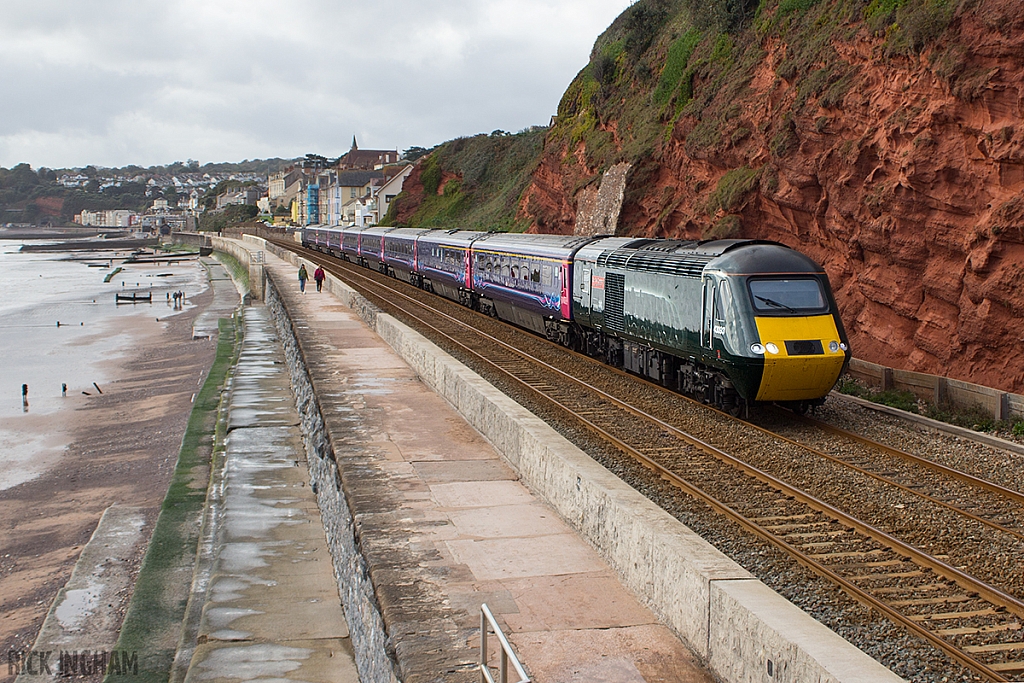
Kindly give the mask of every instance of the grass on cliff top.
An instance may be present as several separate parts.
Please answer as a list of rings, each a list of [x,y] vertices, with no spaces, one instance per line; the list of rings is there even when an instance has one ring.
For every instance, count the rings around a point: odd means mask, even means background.
[[[653,154],[659,159],[680,120],[686,120],[688,154],[726,168],[739,168],[749,161],[736,146],[750,137],[759,138],[784,156],[792,151],[785,128],[801,110],[838,107],[857,81],[857,75],[836,51],[835,44],[850,41],[863,30],[885,39],[885,54],[892,57],[919,55],[942,35],[956,10],[969,0],[658,0],[637,0],[597,40],[589,63],[568,87],[559,105],[558,119],[549,141],[573,151],[580,142],[585,143],[588,165],[601,170],[620,160],[635,162]],[[782,96],[765,129],[755,131],[744,115],[743,99],[753,96],[748,87],[755,70],[763,64],[769,42],[781,56],[776,74],[799,94],[795,103]],[[951,72],[958,70],[957,54],[945,54],[936,65]],[[603,128],[614,123],[620,142],[612,145]],[[570,155],[562,163],[575,164]]]
[[[179,453],[179,457],[143,562],[115,649],[138,653],[138,675],[131,678],[139,683],[167,683],[176,651],[190,592],[209,480],[212,451],[218,437],[223,438],[224,424],[218,420],[223,388],[229,372],[237,358],[242,327],[234,319],[222,318],[219,322],[219,332],[216,356],[206,380],[196,397]],[[112,683],[121,677],[110,673],[104,678],[105,683]]]
[[[529,225],[515,219],[520,199],[539,160],[546,132],[546,128],[532,128],[516,134],[508,134],[501,131],[453,140],[438,146],[422,163],[421,178],[425,193],[423,200],[408,222],[409,227],[432,227],[506,231],[521,231]],[[399,195],[395,203],[409,201],[407,196]],[[455,175],[454,179],[441,184],[445,175]],[[393,217],[381,224],[394,224]]]
[[[769,149],[775,163],[799,149],[799,125],[816,118],[821,108],[836,109],[856,87],[861,74],[839,55],[835,45],[853,41],[866,32],[884,41],[884,57],[918,64],[918,56],[939,45],[953,16],[972,0],[636,0],[597,38],[588,64],[576,75],[561,98],[553,128],[510,135],[499,132],[454,140],[439,146],[425,162],[421,177],[428,192],[404,226],[518,230],[528,225],[516,217],[522,195],[543,152],[560,155],[564,178],[571,179],[570,198],[616,163],[626,161],[637,167],[660,165],[682,138],[687,154],[725,172],[751,165],[758,152]],[[967,98],[978,96],[991,73],[968,69],[965,53],[951,40],[949,45],[928,55],[929,68],[952,85],[954,94]],[[756,70],[764,66],[770,48],[776,74],[770,111],[755,125],[748,113],[765,105],[750,85]],[[626,188],[626,204],[644,197],[647,173],[632,173]],[[710,187],[689,210],[695,217],[710,208]],[[409,195],[399,195],[394,209],[413,200]],[[580,165],[575,154],[582,147],[586,162]],[[393,212],[382,224],[396,225]],[[441,184],[452,173],[458,181]]]

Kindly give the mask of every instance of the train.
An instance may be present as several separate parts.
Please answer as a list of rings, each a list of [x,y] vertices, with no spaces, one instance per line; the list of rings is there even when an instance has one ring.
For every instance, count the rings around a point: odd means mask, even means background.
[[[364,266],[543,336],[550,340],[737,415],[758,404],[775,403],[801,413],[822,403],[852,358],[849,344],[826,273],[813,259],[780,243],[743,238],[701,241],[603,236],[594,237],[418,228],[312,226],[302,229],[301,240],[305,247]]]

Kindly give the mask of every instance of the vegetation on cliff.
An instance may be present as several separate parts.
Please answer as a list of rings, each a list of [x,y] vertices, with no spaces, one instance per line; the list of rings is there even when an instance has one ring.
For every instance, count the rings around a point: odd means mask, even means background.
[[[535,127],[516,134],[501,131],[453,140],[439,146],[423,159],[416,170],[405,183],[404,190],[391,205],[382,225],[476,229],[480,230],[521,231],[530,225],[528,221],[516,215],[519,197],[530,180],[543,148],[546,129]]]
[[[682,143],[686,157],[710,162],[724,174],[741,169],[757,171],[762,191],[777,190],[773,163],[793,153],[801,141],[797,129],[809,115],[818,129],[828,127],[828,111],[836,109],[862,78],[855,63],[845,53],[866,46],[880,51],[884,59],[914,61],[939,40],[956,16],[977,4],[974,0],[662,0],[639,0],[623,13],[596,42],[588,65],[577,75],[560,102],[556,122],[547,141],[548,152],[560,151],[562,171],[576,175],[573,189],[595,182],[613,164],[626,161],[636,166],[626,199],[639,200],[652,173],[677,152],[675,143]],[[976,97],[989,72],[968,66],[964,47],[953,43],[927,53],[927,66],[955,92],[966,98]],[[692,177],[699,200],[687,218],[709,228],[719,212],[732,213],[741,208],[738,196],[725,206],[713,196],[721,191],[705,179]],[[649,227],[655,232],[675,226],[662,223],[675,212],[659,212],[662,218]]]

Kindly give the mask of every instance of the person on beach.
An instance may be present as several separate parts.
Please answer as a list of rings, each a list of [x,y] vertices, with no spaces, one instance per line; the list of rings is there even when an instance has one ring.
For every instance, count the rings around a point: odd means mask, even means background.
[[[300,291],[304,294],[305,286],[306,282],[308,278],[308,274],[304,264],[301,264],[298,273],[298,277],[300,285]]]
[[[317,266],[317,267],[314,273],[314,279],[316,283],[316,288],[318,292],[322,292],[322,285],[325,278],[325,273],[321,266]]]

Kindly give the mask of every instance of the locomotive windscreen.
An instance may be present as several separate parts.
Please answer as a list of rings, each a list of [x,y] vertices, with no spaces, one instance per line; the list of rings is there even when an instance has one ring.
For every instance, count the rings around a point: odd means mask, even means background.
[[[759,312],[786,313],[819,313],[827,310],[827,305],[820,281],[815,278],[800,278],[796,279],[749,279],[749,286],[755,310]]]

